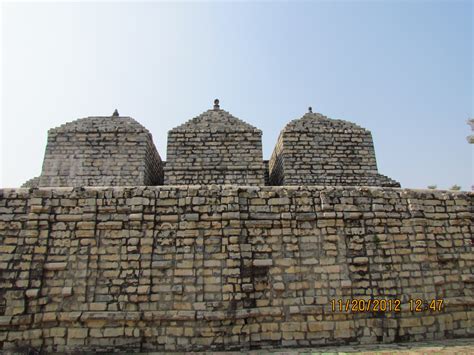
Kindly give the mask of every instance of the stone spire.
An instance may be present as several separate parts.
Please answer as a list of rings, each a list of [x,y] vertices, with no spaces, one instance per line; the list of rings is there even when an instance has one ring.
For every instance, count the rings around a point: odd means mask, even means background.
[[[214,102],[214,110],[219,110],[220,108],[219,103],[219,99],[215,99]]]
[[[271,185],[287,185],[358,186],[379,186],[400,187],[399,183],[385,176],[378,173],[372,137],[369,131],[353,123],[347,121],[329,118],[319,113],[313,112],[312,107],[308,107],[308,111],[299,119],[293,120],[286,125],[281,133],[268,165]]]
[[[119,113],[117,109],[115,109],[112,115],[112,117],[119,117]]]

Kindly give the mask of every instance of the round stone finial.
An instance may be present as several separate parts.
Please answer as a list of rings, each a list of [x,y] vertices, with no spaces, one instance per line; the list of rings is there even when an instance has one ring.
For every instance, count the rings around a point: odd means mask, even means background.
[[[117,109],[115,109],[115,111],[113,113],[112,117],[119,117],[119,113]]]
[[[214,102],[214,109],[216,110],[220,109],[219,103],[219,99],[215,99]]]
[[[310,105],[308,108],[308,112],[311,113],[313,113],[312,108]]]

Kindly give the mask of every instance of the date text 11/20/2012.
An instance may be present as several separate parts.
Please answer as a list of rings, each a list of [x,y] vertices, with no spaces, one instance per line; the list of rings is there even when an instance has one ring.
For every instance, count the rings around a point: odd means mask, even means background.
[[[404,302],[398,299],[334,299],[330,300],[331,312],[343,312],[347,313],[352,312],[401,312],[402,308],[411,312],[425,312],[423,311],[439,312],[443,311],[445,305],[443,299],[433,299],[429,300],[417,299],[409,299],[408,301]]]

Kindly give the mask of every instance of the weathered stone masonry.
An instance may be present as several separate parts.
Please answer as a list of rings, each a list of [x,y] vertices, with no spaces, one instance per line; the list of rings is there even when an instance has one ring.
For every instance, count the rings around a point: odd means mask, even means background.
[[[218,184],[254,185],[261,186],[265,185],[265,169],[262,157],[262,144],[261,140],[262,132],[258,129],[236,118],[227,112],[219,108],[218,102],[213,110],[209,110],[180,126],[168,132],[167,161],[165,168],[165,185]]]
[[[301,118],[288,123],[281,132],[269,162],[270,179],[271,185],[336,185],[400,187],[399,183],[385,176],[378,173],[374,148],[371,133],[367,130],[347,121],[330,119],[318,113],[312,113],[311,110]]]
[[[261,131],[220,109],[217,99],[213,108],[169,132],[167,162],[162,162],[148,131],[130,117],[87,117],[50,130],[42,173],[19,189],[0,189],[0,349],[6,351],[33,348],[42,352],[204,350],[387,342],[474,336],[474,312],[473,193],[398,189],[399,183],[378,173],[371,133],[349,122],[331,119],[311,112],[289,123],[282,131],[270,161],[262,161]],[[400,313],[393,310],[363,312],[339,310],[338,305],[366,300],[401,301]],[[414,311],[409,300],[443,300],[443,309]]]
[[[222,110],[217,99],[214,108],[169,131],[167,145],[167,161],[163,163],[152,141],[151,133],[130,117],[89,117],[71,122],[49,131],[46,152],[41,176],[28,180],[22,187],[51,186],[131,186],[154,185],[229,184],[256,186],[273,185],[373,186],[401,187],[399,183],[378,173],[371,132],[347,121],[330,119],[320,114],[310,112],[286,125],[282,130],[269,162],[262,160],[262,131]]]
[[[41,175],[38,180],[32,179],[26,185],[37,186],[126,186],[157,185],[163,183],[163,169],[161,159],[156,149],[149,131],[133,119],[129,117],[91,117],[79,119],[48,131],[48,141]]]
[[[472,193],[351,187],[247,187],[213,186],[165,186],[153,187],[0,189],[0,312],[0,343],[4,350],[29,346],[44,351],[180,350],[248,348],[267,346],[300,346],[343,343],[368,343],[453,337],[473,336],[474,257],[472,239]],[[402,299],[402,312],[369,313],[333,312],[330,307],[331,299]],[[443,299],[446,306],[442,312],[409,312],[408,299]]]

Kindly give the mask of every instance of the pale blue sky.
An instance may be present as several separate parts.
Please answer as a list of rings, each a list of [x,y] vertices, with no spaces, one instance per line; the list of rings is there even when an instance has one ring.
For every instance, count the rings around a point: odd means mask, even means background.
[[[310,2],[235,2],[57,3],[2,3],[2,82],[0,187],[14,187],[40,174],[48,129],[80,117],[111,114],[116,107],[121,115],[132,116],[151,131],[160,155],[166,160],[166,138],[168,130],[210,108],[215,97],[221,99],[221,108],[263,130],[264,159],[269,159],[279,132],[289,120],[301,117],[311,104],[313,110],[334,118],[349,120],[372,131],[380,172],[401,182],[402,187],[423,188],[432,183],[444,189],[456,183],[466,190],[473,184],[473,147],[465,139],[471,132],[465,120],[473,116],[473,1],[314,1]]]

